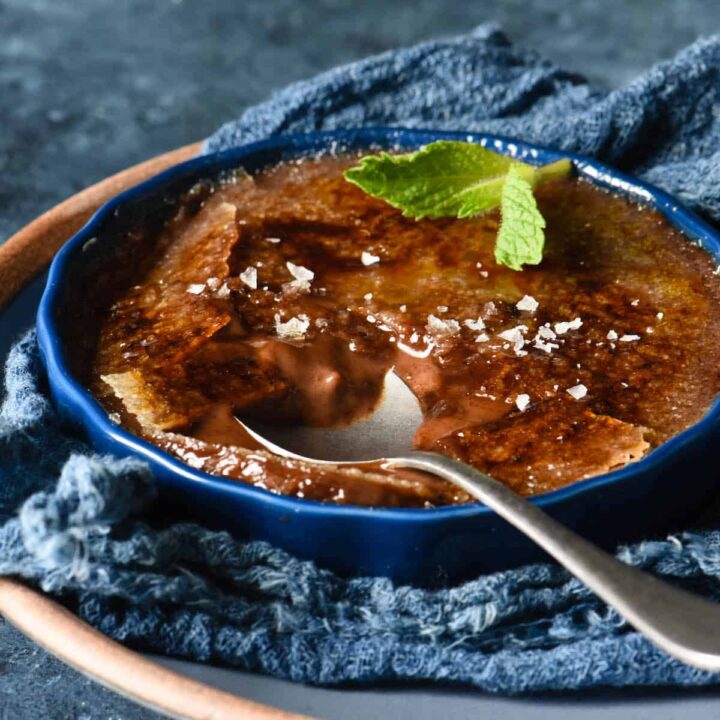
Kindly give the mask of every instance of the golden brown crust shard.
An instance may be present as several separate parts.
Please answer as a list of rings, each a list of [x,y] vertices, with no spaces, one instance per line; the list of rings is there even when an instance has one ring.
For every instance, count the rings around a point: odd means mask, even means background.
[[[528,488],[536,493],[554,489],[559,486],[558,479],[568,481],[591,477],[640,459],[650,446],[644,437],[644,429],[604,415],[597,415],[585,406],[571,399],[556,399],[539,403],[525,412],[514,411],[500,420],[476,428],[468,428],[438,440],[433,449],[468,463],[523,492]]]
[[[230,203],[210,201],[187,223],[182,220],[169,226],[159,259],[149,274],[127,292],[110,310],[97,362],[102,373],[116,372],[142,365],[157,367],[176,364],[231,321],[231,300],[219,296],[206,283],[211,277],[222,283],[229,273],[228,259],[239,237],[236,221],[236,207]]]

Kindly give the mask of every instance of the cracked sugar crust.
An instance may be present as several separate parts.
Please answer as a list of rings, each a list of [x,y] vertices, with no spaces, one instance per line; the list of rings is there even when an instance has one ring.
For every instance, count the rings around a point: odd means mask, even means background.
[[[129,253],[117,263],[127,280],[107,291],[108,275],[100,275],[87,294],[89,306],[100,308],[91,321],[77,323],[76,347],[89,384],[109,411],[119,412],[124,424],[192,465],[278,492],[335,502],[420,507],[469,501],[446,484],[415,473],[338,473],[287,467],[278,458],[256,463],[257,448],[237,430],[234,414],[247,411],[292,422],[329,423],[367,409],[361,398],[374,397],[386,369],[393,366],[418,396],[425,418],[415,444],[466,459],[523,494],[539,494],[635,460],[702,417],[720,388],[720,292],[712,258],[680,235],[659,214],[572,178],[540,185],[537,200],[549,226],[543,263],[518,273],[494,264],[493,247],[499,221],[496,212],[477,218],[414,221],[342,180],[342,171],[353,158],[309,158],[188,192],[164,227],[128,233]]]
[[[520,491],[530,487],[536,494],[557,488],[557,477],[571,477],[582,479],[598,475],[642,458],[650,444],[644,439],[645,429],[604,415],[597,415],[583,405],[572,400],[559,398],[540,402],[523,412],[515,412],[487,425],[463,430],[439,439],[432,449],[468,463],[494,477],[500,467],[504,483]]]
[[[137,364],[155,367],[176,364],[232,320],[231,305],[229,299],[215,297],[207,282],[210,278],[225,279],[228,273],[228,259],[239,237],[236,206],[217,197],[210,199],[197,215],[187,220],[182,215],[166,228],[158,260],[146,276],[138,279],[137,283],[110,308],[97,361],[99,369],[104,373]]]

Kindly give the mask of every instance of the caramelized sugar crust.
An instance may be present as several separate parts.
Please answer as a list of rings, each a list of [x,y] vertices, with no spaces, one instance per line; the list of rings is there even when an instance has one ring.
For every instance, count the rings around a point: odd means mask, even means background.
[[[327,468],[280,459],[260,450],[233,419],[241,411],[288,422],[336,426],[367,413],[377,401],[385,372],[393,365],[419,398],[425,417],[415,445],[463,459],[527,495],[545,492],[630,462],[700,419],[720,389],[720,288],[711,256],[681,237],[659,214],[573,178],[553,181],[536,190],[547,225],[546,255],[541,265],[516,272],[495,264],[492,254],[499,216],[415,221],[343,180],[342,172],[354,159],[325,157],[283,164],[252,177],[240,173],[213,185],[201,184],[181,199],[173,217],[161,228],[130,233],[124,263],[138,262],[129,282],[95,298],[101,309],[91,333],[94,341],[84,374],[95,394],[123,423],[194,467],[286,494],[321,500],[385,506],[432,506],[469,501],[468,497],[442,481],[415,472]]]

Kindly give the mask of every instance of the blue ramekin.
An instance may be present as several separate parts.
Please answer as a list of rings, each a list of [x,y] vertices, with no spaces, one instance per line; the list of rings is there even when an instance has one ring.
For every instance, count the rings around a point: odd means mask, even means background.
[[[531,163],[543,164],[569,156],[582,178],[651,206],[667,217],[672,224],[720,261],[720,235],[669,195],[585,157],[560,152],[497,136],[391,128],[367,128],[277,137],[184,162],[127,191],[105,204],[55,256],[37,316],[38,338],[52,396],[60,416],[82,431],[97,450],[120,456],[135,455],[147,461],[157,479],[161,501],[183,510],[198,520],[245,538],[260,538],[343,574],[388,576],[396,581],[427,585],[445,584],[484,572],[542,559],[542,551],[480,503],[425,510],[373,508],[327,504],[281,496],[232,480],[199,472],[117,425],[68,369],[60,311],[70,303],[93,303],[93,297],[79,297],[82,273],[90,258],[99,259],[117,239],[107,229],[114,218],[172,197],[195,181],[240,165],[251,172],[283,159],[327,150],[383,148],[412,149],[440,138],[473,141]],[[713,494],[718,476],[718,430],[720,426],[720,400],[716,400],[702,420],[650,453],[645,459],[613,472],[578,482],[531,500],[554,517],[591,540],[605,546],[673,528],[689,518]]]

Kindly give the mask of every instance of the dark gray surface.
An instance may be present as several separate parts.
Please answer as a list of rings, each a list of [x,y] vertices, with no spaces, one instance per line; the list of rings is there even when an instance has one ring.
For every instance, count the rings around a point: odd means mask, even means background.
[[[464,32],[485,21],[498,21],[514,39],[602,84],[617,85],[630,80],[656,59],[665,58],[697,37],[720,27],[720,4],[713,0],[580,0],[570,3],[565,0],[363,0],[242,0],[0,0],[0,181],[0,239],[50,205],[107,174],[159,152],[202,138],[248,105],[265,98],[272,89],[343,62],[430,37]]]
[[[26,639],[17,630],[0,620],[0,717],[4,720],[100,720],[119,720],[139,718],[143,720],[159,720],[161,716],[148,710],[140,709],[133,703],[99,687],[92,681],[73,671]]]
[[[636,692],[607,692],[587,694],[562,694],[539,697],[513,698],[482,695],[467,689],[455,687],[395,686],[367,689],[312,688],[256,675],[161,658],[153,658],[167,667],[225,691],[237,693],[249,699],[272,704],[279,708],[312,715],[322,720],[369,720],[407,718],[418,720],[464,720],[470,719],[535,720],[716,720],[720,715],[720,695],[715,691],[688,691],[680,698],[677,693],[665,690]]]
[[[654,61],[665,58],[700,35],[720,30],[720,4],[714,0],[485,0],[481,2],[440,0],[310,0],[0,0],[0,241],[54,203],[114,171],[158,153],[201,138],[276,88],[337,64],[403,44],[465,31],[486,20],[500,23],[514,41],[539,50],[544,55],[608,88],[628,82]],[[488,698],[466,691],[431,689],[359,691],[316,690],[250,675],[166,661],[173,666],[219,686],[256,699],[325,718],[442,717],[451,720],[468,717],[623,719],[717,718],[720,706],[715,693],[594,695],[590,697],[516,699]],[[97,719],[158,717],[96,687],[0,623],[0,718]],[[32,302],[0,321],[0,346],[17,330]]]

